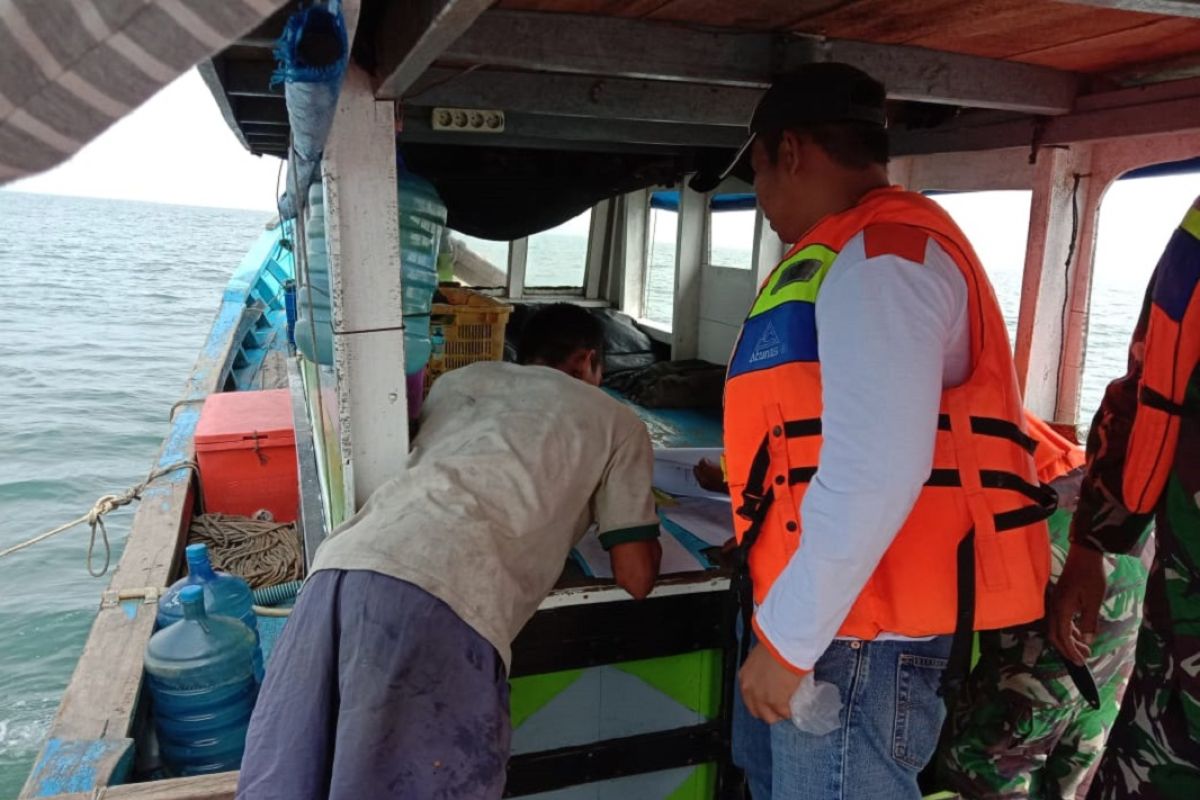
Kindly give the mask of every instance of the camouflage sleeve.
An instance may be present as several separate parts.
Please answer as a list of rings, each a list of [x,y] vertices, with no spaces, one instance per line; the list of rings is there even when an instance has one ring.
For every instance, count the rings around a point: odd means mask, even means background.
[[[1071,541],[1105,552],[1127,553],[1137,545],[1152,515],[1132,514],[1120,499],[1128,443],[1138,408],[1137,394],[1142,372],[1145,340],[1151,302],[1157,273],[1150,282],[1129,351],[1127,374],[1109,383],[1101,404],[1093,420],[1087,443],[1087,471],[1080,490],[1079,502],[1072,525]]]

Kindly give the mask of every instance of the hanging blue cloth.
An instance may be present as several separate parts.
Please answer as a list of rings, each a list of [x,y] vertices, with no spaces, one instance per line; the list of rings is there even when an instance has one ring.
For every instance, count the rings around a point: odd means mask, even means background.
[[[296,198],[305,198],[316,174],[333,121],[337,101],[349,56],[348,38],[339,0],[331,0],[326,4],[314,5],[292,14],[273,52],[278,64],[271,85],[283,82],[292,140],[289,157],[287,190],[278,202],[281,219],[292,219],[297,215],[299,204]]]

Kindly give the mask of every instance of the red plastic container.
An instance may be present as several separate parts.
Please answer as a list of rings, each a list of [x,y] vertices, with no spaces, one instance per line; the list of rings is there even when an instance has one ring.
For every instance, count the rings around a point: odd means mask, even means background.
[[[206,398],[195,432],[195,444],[205,511],[252,517],[266,509],[276,522],[290,522],[296,520],[298,509],[298,485],[294,427],[289,389],[217,393]]]

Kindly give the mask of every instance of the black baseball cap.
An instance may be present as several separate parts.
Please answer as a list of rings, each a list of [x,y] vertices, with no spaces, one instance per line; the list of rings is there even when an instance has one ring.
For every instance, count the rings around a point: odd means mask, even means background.
[[[697,191],[710,191],[731,174],[752,183],[754,173],[750,163],[751,146],[759,134],[827,123],[856,122],[886,127],[886,93],[883,84],[861,70],[848,64],[832,62],[818,62],[805,64],[776,78],[758,102],[749,124],[749,136],[726,168],[720,173],[698,173],[689,184]]]

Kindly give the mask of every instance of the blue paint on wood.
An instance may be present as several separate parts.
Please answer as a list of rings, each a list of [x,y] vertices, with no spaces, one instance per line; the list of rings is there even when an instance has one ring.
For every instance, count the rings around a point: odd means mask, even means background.
[[[74,792],[89,792],[98,786],[121,784],[128,777],[134,752],[132,739],[68,740],[53,738],[47,742],[33,771],[30,783],[32,797],[45,797]]]

